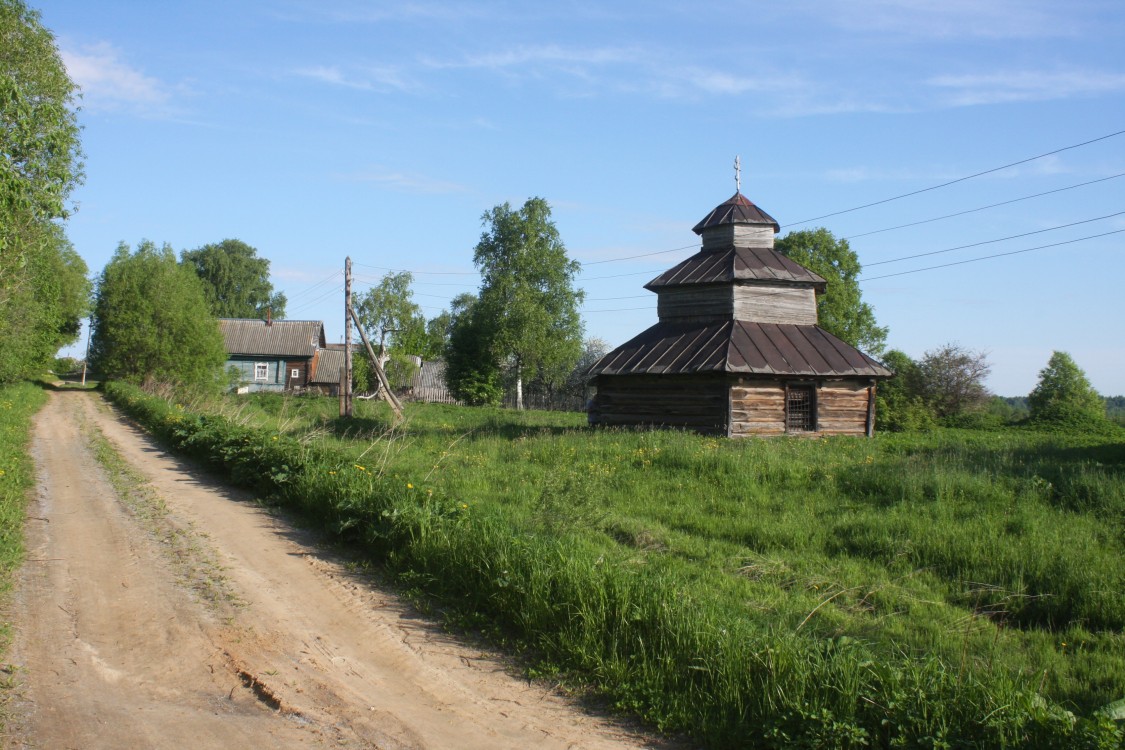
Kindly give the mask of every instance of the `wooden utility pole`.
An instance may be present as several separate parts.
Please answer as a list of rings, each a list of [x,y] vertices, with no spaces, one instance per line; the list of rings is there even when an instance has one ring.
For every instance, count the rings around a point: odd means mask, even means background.
[[[391,407],[400,422],[404,417],[402,404],[393,393],[385,373],[352,306],[352,281],[351,260],[349,255],[345,262],[345,351],[344,382],[341,388],[341,416],[353,417],[352,370],[351,334],[351,325],[353,321],[369,356],[373,370],[381,386],[379,392],[381,396]]]
[[[353,417],[352,384],[353,375],[352,368],[351,335],[352,301],[352,269],[350,255],[345,260],[345,305],[344,364],[340,395],[341,394],[340,411],[341,417]]]

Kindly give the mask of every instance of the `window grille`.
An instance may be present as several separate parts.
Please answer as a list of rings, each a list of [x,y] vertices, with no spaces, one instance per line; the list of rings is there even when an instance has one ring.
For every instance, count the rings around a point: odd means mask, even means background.
[[[815,411],[814,406],[815,392],[813,386],[792,386],[787,390],[786,417],[787,430],[797,432],[815,430]]]

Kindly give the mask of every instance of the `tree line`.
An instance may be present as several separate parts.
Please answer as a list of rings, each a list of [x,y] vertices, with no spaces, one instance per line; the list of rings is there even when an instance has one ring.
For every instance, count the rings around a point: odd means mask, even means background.
[[[53,36],[41,23],[40,15],[18,0],[0,0],[0,345],[0,384],[34,377],[48,367],[59,348],[77,340],[81,319],[87,314],[90,288],[86,265],[65,236],[61,223],[73,209],[69,196],[82,181],[83,162],[76,113],[77,89],[66,73]]]

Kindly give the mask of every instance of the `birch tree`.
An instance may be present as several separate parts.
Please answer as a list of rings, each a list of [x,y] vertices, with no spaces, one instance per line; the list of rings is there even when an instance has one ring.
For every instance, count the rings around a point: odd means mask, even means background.
[[[482,219],[485,229],[475,249],[474,262],[483,278],[473,314],[489,320],[490,334],[486,349],[479,356],[491,356],[507,366],[515,379],[517,409],[523,409],[523,382],[535,377],[549,384],[562,384],[582,354],[583,327],[578,308],[585,295],[573,284],[581,266],[568,258],[565,246],[551,217],[551,210],[546,200],[534,196],[517,210],[505,202],[484,213]]]

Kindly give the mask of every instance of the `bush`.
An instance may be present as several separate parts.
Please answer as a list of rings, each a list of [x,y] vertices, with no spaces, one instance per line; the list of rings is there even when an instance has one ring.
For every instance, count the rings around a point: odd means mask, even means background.
[[[1057,351],[1052,354],[1047,366],[1040,372],[1038,384],[1028,397],[1031,422],[1051,424],[1080,429],[1084,427],[1102,428],[1106,421],[1106,406],[1104,401],[1091,386],[1084,373],[1067,353]]]

